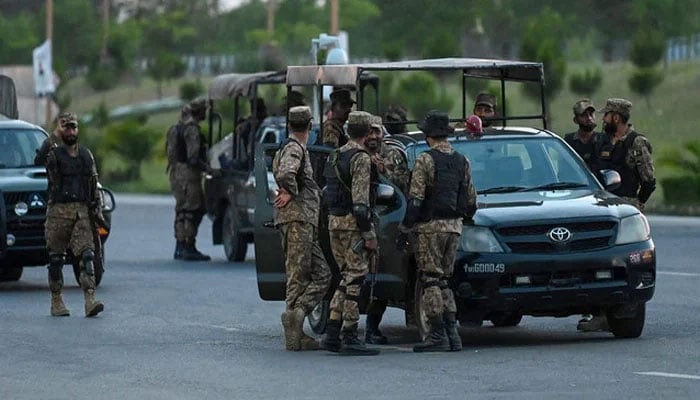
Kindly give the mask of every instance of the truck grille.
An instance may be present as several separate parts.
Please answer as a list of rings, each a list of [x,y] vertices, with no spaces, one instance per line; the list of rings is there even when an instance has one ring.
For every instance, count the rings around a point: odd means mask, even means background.
[[[574,222],[551,224],[543,224],[501,227],[495,230],[513,253],[533,254],[540,253],[552,253],[596,250],[611,246],[611,241],[615,232],[617,221],[606,221]],[[560,227],[567,228],[571,233],[571,239],[565,242],[555,242],[548,237],[548,233],[553,229]]]
[[[18,248],[27,247],[45,247],[44,224],[45,224],[46,206],[48,199],[46,191],[24,191],[22,192],[3,192],[6,209],[6,232],[14,235],[16,239],[14,247]],[[16,215],[14,210],[15,206],[18,202],[25,202],[29,207],[28,213],[20,217]]]

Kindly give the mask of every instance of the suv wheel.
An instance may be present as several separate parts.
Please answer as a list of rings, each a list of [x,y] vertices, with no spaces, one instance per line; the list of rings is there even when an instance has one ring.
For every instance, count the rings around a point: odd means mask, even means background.
[[[638,338],[641,334],[643,330],[645,322],[645,309],[647,304],[643,303],[636,306],[636,311],[632,317],[628,318],[619,318],[615,316],[614,310],[607,310],[607,317],[609,328],[616,338]]]
[[[415,324],[418,330],[421,340],[425,340],[430,332],[431,325],[427,317],[424,309],[422,292],[423,294],[423,285],[420,277],[417,277],[415,282],[414,289]]]
[[[236,211],[232,206],[228,206],[225,212],[222,227],[222,239],[226,258],[230,261],[240,262],[245,260],[248,244],[245,238],[241,236],[238,230],[237,225]]]
[[[516,326],[521,322],[522,318],[522,314],[512,313],[499,313],[490,318],[491,323],[496,327],[512,327]]]
[[[23,272],[23,266],[11,266],[0,269],[0,282],[18,281],[21,277]]]
[[[100,250],[98,258],[94,261],[95,277],[95,283],[96,287],[99,287],[103,276],[104,270],[104,252]],[[79,278],[80,274],[80,261],[78,257],[73,257],[72,265],[75,278],[78,285],[80,287],[80,282]]]
[[[320,301],[308,316],[309,325],[314,333],[319,334],[324,334],[326,326],[329,317],[330,309],[330,301],[325,299]]]

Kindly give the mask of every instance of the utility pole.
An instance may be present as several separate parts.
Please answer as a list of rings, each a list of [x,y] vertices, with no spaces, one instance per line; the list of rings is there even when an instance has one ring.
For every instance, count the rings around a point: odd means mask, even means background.
[[[102,42],[102,46],[100,56],[100,60],[101,64],[105,64],[108,60],[109,55],[107,47],[109,34],[109,0],[103,0],[102,3],[103,30]]]
[[[46,38],[50,44],[49,48],[51,53],[51,60],[53,57],[52,52],[53,45],[52,41],[53,29],[53,0],[46,0]],[[52,113],[51,107],[52,103],[51,94],[45,94],[46,108],[46,124],[45,124],[47,131],[51,131]],[[49,79],[53,79],[53,72],[52,65],[49,64],[47,73],[48,73],[50,77]]]
[[[268,0],[267,5],[267,32],[271,40],[274,33],[275,18],[275,14],[276,0]]]
[[[339,31],[339,0],[330,0],[330,35],[338,35]]]

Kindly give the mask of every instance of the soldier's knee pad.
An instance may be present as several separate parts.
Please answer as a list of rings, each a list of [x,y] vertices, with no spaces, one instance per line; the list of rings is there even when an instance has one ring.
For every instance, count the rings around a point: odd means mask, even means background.
[[[88,275],[94,275],[94,264],[95,254],[92,249],[87,249],[83,251],[81,256],[82,260],[82,266],[81,270],[85,272]]]
[[[65,255],[62,253],[50,253],[49,256],[49,264],[48,268],[50,280],[55,281],[63,280],[62,269],[65,262]]]

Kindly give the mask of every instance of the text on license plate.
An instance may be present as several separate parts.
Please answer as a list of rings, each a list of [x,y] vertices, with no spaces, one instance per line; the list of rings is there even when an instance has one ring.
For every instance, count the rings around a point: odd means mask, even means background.
[[[470,273],[505,273],[505,263],[474,263],[470,265],[468,264],[464,265],[465,272]]]

